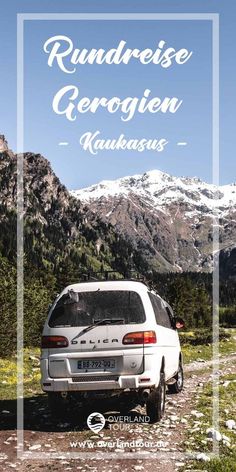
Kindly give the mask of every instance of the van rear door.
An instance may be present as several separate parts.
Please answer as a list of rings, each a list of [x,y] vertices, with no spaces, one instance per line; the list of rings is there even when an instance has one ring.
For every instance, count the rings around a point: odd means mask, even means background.
[[[140,295],[136,291],[118,290],[97,290],[78,293],[78,297],[74,299],[72,304],[70,298],[64,296],[64,300],[58,301],[51,314],[49,321],[50,334],[63,334],[68,340],[68,346],[60,349],[49,348],[49,371],[51,376],[69,377],[90,372],[103,373],[110,373],[128,375],[143,373],[143,353],[144,341],[140,334],[143,330],[143,325],[146,320],[145,312]],[[128,333],[140,333],[135,335],[127,337]]]

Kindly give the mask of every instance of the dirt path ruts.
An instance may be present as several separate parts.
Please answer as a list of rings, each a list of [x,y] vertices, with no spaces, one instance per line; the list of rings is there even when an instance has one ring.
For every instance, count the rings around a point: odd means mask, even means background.
[[[209,367],[213,365],[214,361],[212,359],[208,361],[195,361],[185,366],[185,372],[196,371],[204,369],[205,367]],[[227,356],[220,356],[219,359],[219,363],[226,363],[232,360],[236,360],[236,354],[234,353]]]
[[[165,418],[160,423],[151,426],[134,424],[128,431],[112,431],[105,428],[100,434],[100,439],[108,441],[131,441],[140,439],[159,444],[159,446],[134,448],[120,448],[119,453],[117,448],[97,449],[101,458],[82,457],[72,460],[66,456],[72,453],[81,454],[81,448],[71,448],[70,441],[82,441],[88,439],[88,434],[93,441],[84,422],[89,411],[84,412],[84,419],[79,418],[79,425],[76,417],[70,418],[68,422],[52,424],[47,409],[45,395],[26,400],[25,414],[24,449],[31,454],[37,454],[39,459],[17,459],[16,454],[17,443],[13,420],[13,416],[7,417],[8,424],[0,433],[1,446],[0,463],[0,472],[16,469],[23,472],[32,471],[39,472],[45,470],[61,472],[66,471],[81,471],[106,472],[118,470],[125,472],[151,470],[169,472],[178,470],[179,465],[185,461],[184,455],[186,434],[189,427],[189,421],[191,410],[195,409],[196,397],[200,395],[202,387],[211,377],[213,360],[205,362],[195,362],[185,367],[185,371],[188,372],[183,391],[177,395],[167,395]],[[236,365],[231,362],[236,359],[236,352],[234,354],[220,358],[220,372],[224,373],[228,371],[236,374]],[[63,453],[63,458],[51,460],[41,460],[40,455],[43,451],[52,454]],[[146,414],[144,409],[138,408],[130,412],[136,416]],[[119,458],[110,458],[114,452]],[[9,407],[9,411],[12,412],[12,402]],[[124,456],[125,452],[129,454],[128,458]],[[154,457],[160,453],[162,457]],[[97,405],[97,411],[101,411]],[[203,371],[196,375],[199,370]]]

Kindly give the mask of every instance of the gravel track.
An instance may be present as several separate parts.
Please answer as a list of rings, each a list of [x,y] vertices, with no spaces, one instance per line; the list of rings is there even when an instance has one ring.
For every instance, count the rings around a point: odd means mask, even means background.
[[[25,407],[24,452],[29,455],[23,460],[16,457],[17,445],[15,423],[16,401],[2,401],[0,418],[1,436],[0,472],[16,469],[23,472],[32,471],[39,472],[45,470],[61,472],[66,471],[82,471],[105,472],[120,470],[124,472],[139,471],[143,470],[172,472],[177,470],[186,461],[185,448],[185,441],[191,417],[191,411],[195,409],[196,401],[200,394],[204,384],[212,378],[212,370],[213,360],[204,362],[193,362],[185,367],[186,376],[184,389],[179,395],[173,395],[167,394],[165,416],[160,423],[153,425],[119,423],[121,428],[127,427],[128,430],[115,431],[105,427],[99,434],[99,440],[112,442],[121,441],[134,441],[152,442],[152,445],[140,447],[136,445],[101,448],[95,445],[91,452],[90,448],[71,447],[71,442],[88,440],[93,441],[97,444],[97,436],[87,430],[86,419],[89,412],[96,411],[103,412],[104,416],[119,414],[119,405],[115,404],[109,405],[109,411],[102,402],[96,402],[96,408],[92,405],[85,410],[78,409],[61,422],[52,422],[47,407],[45,394],[25,399]],[[236,352],[234,354],[220,358],[220,373],[232,372],[236,373],[236,364],[231,362],[236,359]],[[143,418],[146,410],[138,407],[127,413],[134,418]],[[79,456],[73,459],[67,456],[72,454]],[[43,453],[55,458],[43,457]]]

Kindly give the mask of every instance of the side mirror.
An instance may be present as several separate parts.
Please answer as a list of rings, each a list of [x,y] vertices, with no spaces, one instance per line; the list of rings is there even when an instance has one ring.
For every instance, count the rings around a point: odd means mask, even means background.
[[[175,325],[176,329],[180,329],[185,327],[185,321],[184,323],[183,319],[179,318],[176,318],[175,321]]]

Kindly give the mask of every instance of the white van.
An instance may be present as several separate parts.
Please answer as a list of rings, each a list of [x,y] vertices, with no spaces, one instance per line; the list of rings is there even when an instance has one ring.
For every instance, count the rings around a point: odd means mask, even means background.
[[[48,393],[49,403],[54,412],[60,410],[62,402],[76,396],[80,402],[88,402],[90,398],[110,397],[114,395],[128,395],[142,405],[146,404],[146,412],[152,422],[159,421],[164,413],[166,384],[171,392],[178,393],[183,389],[183,362],[177,329],[184,326],[183,320],[176,319],[170,306],[156,293],[143,283],[130,280],[84,282],[67,286],[56,299],[49,312],[42,335],[41,369],[41,388]]]

